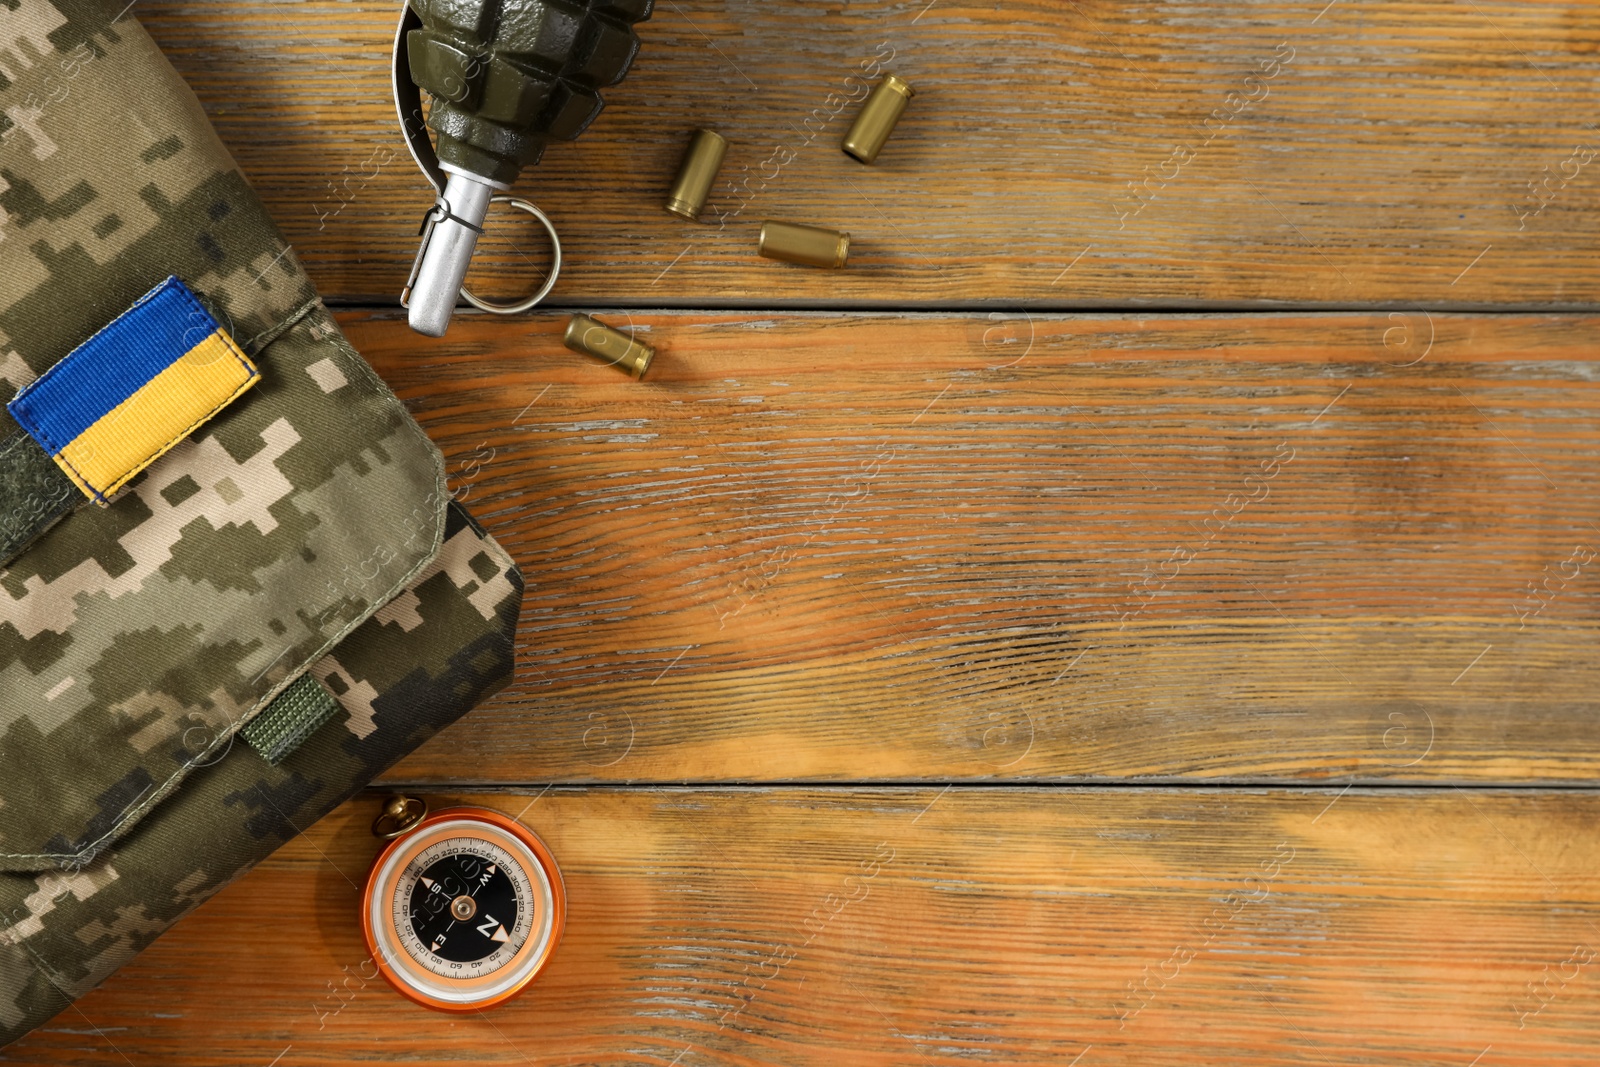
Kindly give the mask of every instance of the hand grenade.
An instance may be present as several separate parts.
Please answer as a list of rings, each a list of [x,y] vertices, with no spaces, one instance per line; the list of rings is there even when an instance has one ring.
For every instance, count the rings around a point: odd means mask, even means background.
[[[654,0],[408,0],[395,42],[394,87],[399,118],[415,160],[437,189],[437,201],[424,218],[421,246],[402,300],[414,330],[434,337],[445,333],[459,294],[484,310],[506,313],[525,311],[550,291],[560,267],[559,241],[548,218],[531,203],[506,195],[523,167],[538,162],[549,140],[574,140],[603,109],[599,90],[622,80],[640,46],[633,26],[649,17]],[[490,203],[507,203],[536,215],[550,233],[555,249],[554,265],[541,291],[516,304],[492,304],[461,289]],[[419,89],[428,92],[433,104],[424,121]],[[430,127],[437,135],[437,149],[429,140]]]

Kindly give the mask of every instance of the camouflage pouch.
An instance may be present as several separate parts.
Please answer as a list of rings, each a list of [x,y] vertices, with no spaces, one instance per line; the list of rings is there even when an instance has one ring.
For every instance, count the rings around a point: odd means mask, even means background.
[[[68,1006],[198,904],[509,679],[522,578],[505,552],[447,495],[439,453],[344,338],[182,82],[120,1],[18,0],[0,4],[0,402],[0,625],[0,1045]],[[157,361],[134,379],[131,370],[165,334],[125,315],[158,315],[188,363]]]

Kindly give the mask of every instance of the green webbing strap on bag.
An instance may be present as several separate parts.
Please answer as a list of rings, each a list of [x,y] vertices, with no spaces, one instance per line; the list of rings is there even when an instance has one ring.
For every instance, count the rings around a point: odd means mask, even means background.
[[[340,706],[332,695],[313,675],[304,674],[281,693],[253,720],[241,730],[243,737],[269,763],[275,765],[296,749],[314,732],[334,715]]]
[[[0,443],[0,567],[8,562],[37,537],[84,500],[84,496],[61,470],[53,458],[26,433],[17,432]]]

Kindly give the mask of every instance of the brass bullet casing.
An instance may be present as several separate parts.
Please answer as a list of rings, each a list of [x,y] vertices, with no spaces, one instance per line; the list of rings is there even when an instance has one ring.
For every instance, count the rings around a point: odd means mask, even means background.
[[[576,314],[567,324],[563,343],[573,351],[588,355],[618,367],[639,379],[643,378],[655,354],[654,349],[584,314]]]
[[[665,205],[667,210],[692,221],[697,219],[704,207],[726,154],[728,142],[713,130],[699,129],[694,132]]]
[[[865,164],[872,164],[887,141],[915,92],[909,84],[892,74],[886,74],[872,90],[842,142],[842,150]]]
[[[764,257],[798,264],[827,268],[843,268],[846,264],[849,252],[850,238],[848,233],[829,229],[771,220],[763,221],[757,252]]]

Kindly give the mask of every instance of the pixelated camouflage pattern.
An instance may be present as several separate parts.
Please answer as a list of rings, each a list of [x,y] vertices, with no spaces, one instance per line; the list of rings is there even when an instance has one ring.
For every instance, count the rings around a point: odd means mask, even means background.
[[[230,334],[251,354],[316,294],[307,276],[214,133],[198,103],[130,13],[125,4],[85,0],[2,0],[0,9],[0,180],[0,401],[39,374],[173,273],[204,299]],[[15,427],[2,415],[6,435]]]
[[[177,920],[509,679],[522,580],[511,560],[444,492],[440,456],[339,333],[302,270],[214,135],[193,98],[119,0],[0,0],[0,403],[172,273],[183,279],[263,370],[258,389],[138,477],[107,509],[82,508],[59,522],[0,573],[0,854],[0,1046],[18,1038],[93,987]],[[239,725],[306,671],[337,695],[340,711],[274,767],[234,736]],[[17,429],[0,409],[0,440]]]
[[[447,499],[438,451],[339,333],[296,260],[210,128],[193,96],[132,17],[123,3],[0,0],[0,110],[9,120],[0,152],[0,398],[8,398],[172,273],[183,279],[262,368],[261,385],[154,464],[105,509],[82,508],[54,526],[0,572],[0,871],[77,866],[105,848],[215,753],[284,687],[413,579],[438,551]]]
[[[150,467],[110,508],[82,508],[52,528],[0,574],[0,870],[34,870],[88,858],[168,793],[302,671],[408,583],[437,553],[446,497],[437,453],[339,334],[320,306],[257,355],[263,378],[255,390]]]
[[[452,503],[440,556],[394,603],[363,624],[311,671],[338,694],[341,711],[277,766],[270,766],[241,740],[193,773],[178,796],[157,807],[105,853],[88,864],[36,874],[0,873],[0,1046],[10,1042],[56,1014],[140,951],[178,919],[345,799],[401,756],[505,683],[510,674],[522,580],[507,554]]]

